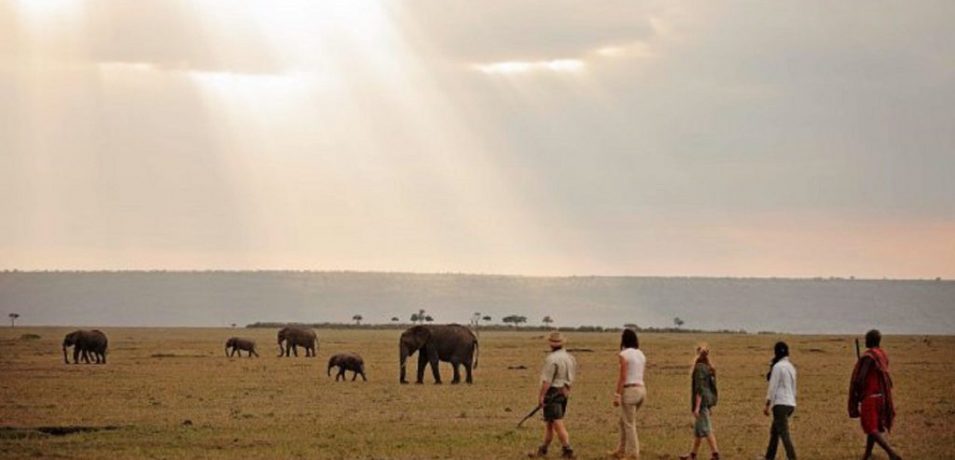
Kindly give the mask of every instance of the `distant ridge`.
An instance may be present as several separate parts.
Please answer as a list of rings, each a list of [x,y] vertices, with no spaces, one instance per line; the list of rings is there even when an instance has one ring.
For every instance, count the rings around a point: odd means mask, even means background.
[[[475,312],[491,316],[497,324],[505,315],[526,315],[527,325],[538,326],[544,316],[551,316],[558,327],[592,326],[617,329],[628,322],[646,328],[674,327],[673,318],[683,318],[687,329],[715,330],[780,331],[803,333],[858,333],[861,328],[878,327],[888,333],[955,334],[955,315],[950,314],[955,303],[955,281],[895,280],[601,276],[569,276],[553,277],[440,273],[271,270],[249,271],[211,270],[193,271],[0,271],[0,313],[20,313],[19,325],[57,324],[111,326],[219,326],[267,321],[319,323],[346,323],[357,313],[370,323],[390,323],[393,316],[408,322],[411,314],[423,308],[438,322],[468,323]]]

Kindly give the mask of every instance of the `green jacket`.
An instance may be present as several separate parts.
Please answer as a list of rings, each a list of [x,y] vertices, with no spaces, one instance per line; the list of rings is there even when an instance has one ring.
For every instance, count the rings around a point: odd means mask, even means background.
[[[704,363],[697,363],[694,368],[692,378],[691,409],[695,409],[695,403],[697,394],[701,396],[701,408],[716,406],[718,398],[718,393],[715,376],[708,365]]]

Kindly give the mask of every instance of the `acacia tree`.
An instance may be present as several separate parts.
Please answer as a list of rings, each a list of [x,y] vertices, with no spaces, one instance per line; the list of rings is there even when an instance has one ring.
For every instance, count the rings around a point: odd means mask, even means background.
[[[391,321],[396,323],[400,321],[398,317],[393,317],[392,316]]]
[[[11,323],[11,328],[14,328],[15,326],[15,321],[21,316],[17,313],[11,313],[7,316],[9,316]]]
[[[418,310],[418,321],[423,324],[426,319],[426,310],[422,308]]]
[[[502,321],[506,324],[514,324],[515,328],[519,327],[521,323],[525,323],[528,319],[524,316],[516,315],[510,315],[503,318]]]
[[[428,315],[427,314],[424,318],[424,322],[425,321],[429,323],[430,323],[434,321],[434,319],[432,316]]]
[[[685,324],[685,321],[679,317],[675,317],[673,320],[674,325],[679,329],[681,327]]]
[[[489,323],[492,321],[492,317],[488,315],[487,316],[483,316],[481,319],[487,323]]]
[[[419,316],[417,313],[413,313],[410,318],[411,323],[413,324],[418,322],[419,320]]]
[[[554,321],[551,317],[552,316],[547,316],[543,317],[542,321],[545,325],[549,327]]]
[[[361,314],[357,314],[352,317],[352,318],[356,323],[356,325],[360,326],[361,321],[363,320],[363,316]]]

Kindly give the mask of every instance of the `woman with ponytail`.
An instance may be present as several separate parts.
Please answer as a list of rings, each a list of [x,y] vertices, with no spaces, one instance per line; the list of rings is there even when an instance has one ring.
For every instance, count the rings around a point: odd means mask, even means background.
[[[789,431],[788,420],[795,410],[796,402],[796,370],[789,359],[789,348],[785,342],[780,341],[774,345],[774,356],[770,364],[770,368],[767,374],[768,388],[764,412],[767,417],[772,413],[773,419],[770,434],[770,439],[765,458],[769,460],[775,460],[779,440],[782,439],[788,460],[796,460],[796,455]]]
[[[691,374],[691,409],[695,419],[694,430],[694,439],[691,452],[680,457],[681,460],[687,460],[696,459],[702,440],[706,438],[711,454],[711,460],[719,460],[720,456],[715,435],[712,430],[710,419],[711,408],[716,405],[717,400],[716,371],[710,359],[710,347],[706,344],[700,344],[696,349],[696,355]]]

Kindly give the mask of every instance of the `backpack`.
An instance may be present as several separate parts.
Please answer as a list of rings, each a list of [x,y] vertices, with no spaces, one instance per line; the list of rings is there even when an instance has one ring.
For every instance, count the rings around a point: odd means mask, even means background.
[[[712,407],[717,405],[718,401],[718,394],[716,378],[715,374],[711,373],[709,377],[711,392],[704,392],[704,395],[710,400],[706,402],[708,407]]]
[[[700,389],[701,397],[701,403],[703,406],[710,407],[716,406],[718,402],[718,395],[716,375],[709,371],[705,381]],[[691,400],[691,404],[695,407],[695,400]]]

